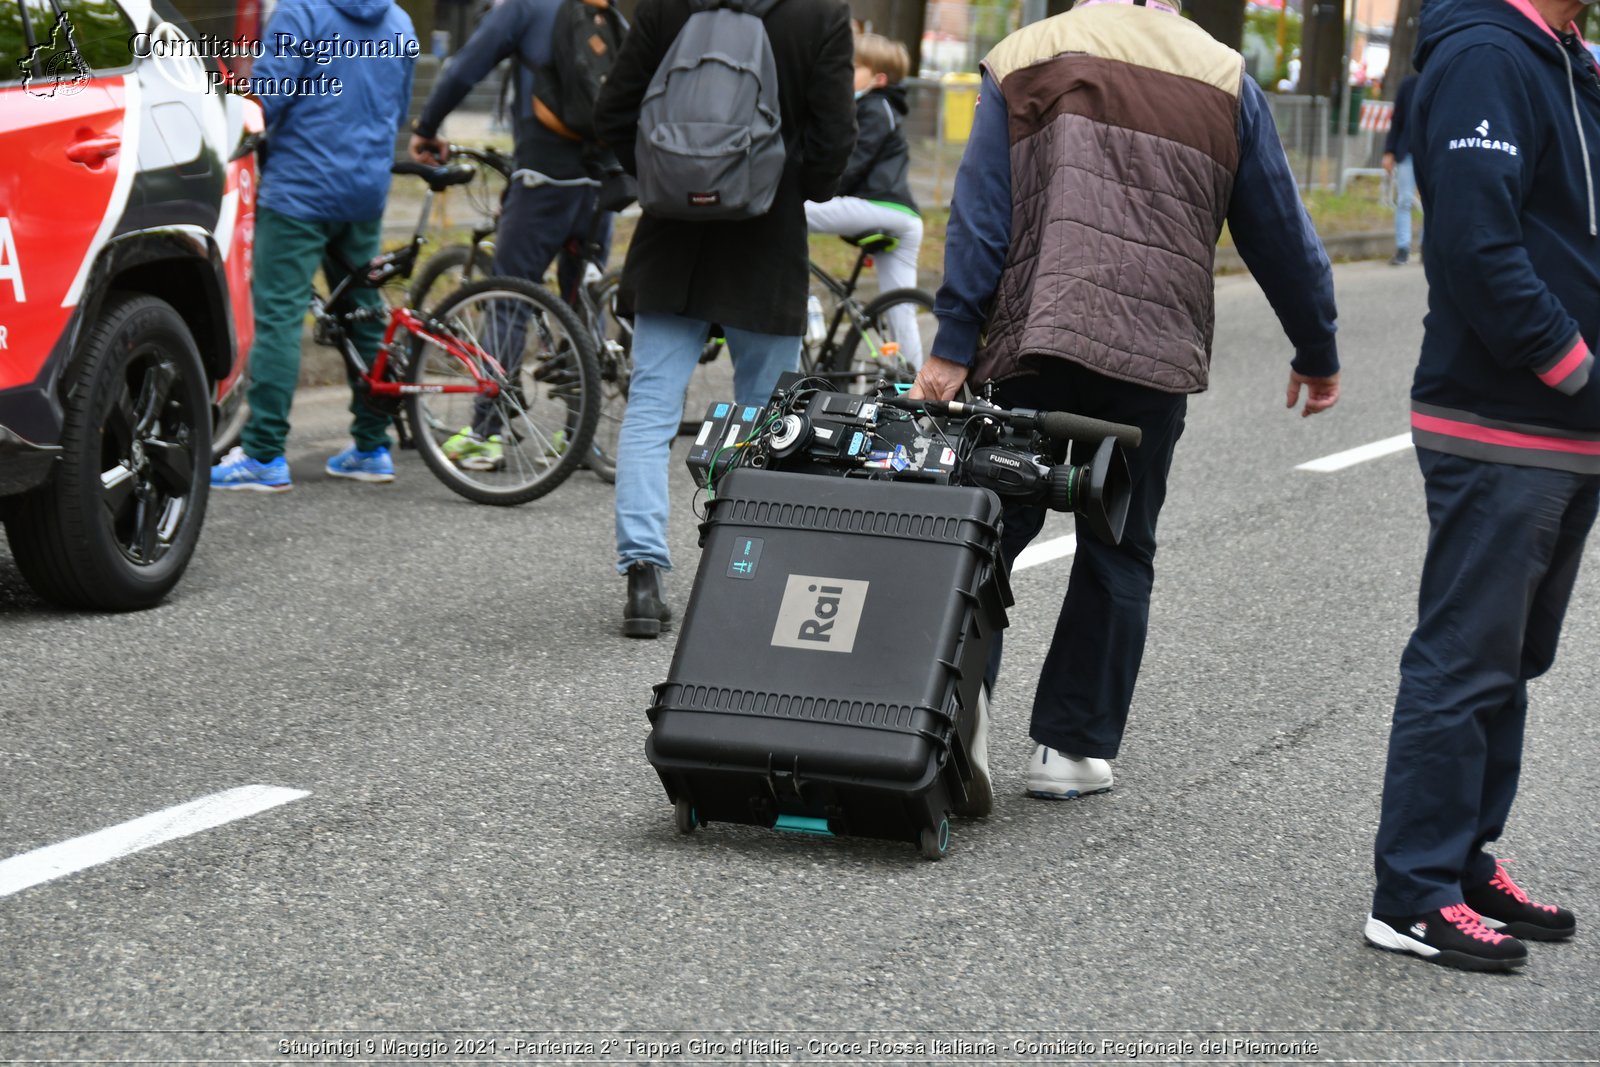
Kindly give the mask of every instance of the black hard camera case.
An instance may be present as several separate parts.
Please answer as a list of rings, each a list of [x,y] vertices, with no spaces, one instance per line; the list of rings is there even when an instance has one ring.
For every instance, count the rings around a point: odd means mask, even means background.
[[[948,814],[968,803],[972,773],[968,751],[992,640],[1005,625],[1010,592],[998,558],[1000,499],[987,489],[739,468],[722,478],[701,531],[702,556],[667,680],[655,687],[646,753],[677,809],[678,828],[686,834],[702,823],[723,822],[913,842],[931,859],[942,855],[948,842]]]

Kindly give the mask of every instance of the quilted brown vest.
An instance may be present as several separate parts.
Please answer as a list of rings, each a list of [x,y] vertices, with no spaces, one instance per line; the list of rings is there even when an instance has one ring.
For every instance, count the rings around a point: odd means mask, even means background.
[[[1137,6],[1102,4],[1071,11],[1029,26],[1002,41],[983,62],[1000,85],[1008,113],[1013,210],[1011,243],[985,336],[971,376],[976,382],[1028,373],[1030,361],[1047,357],[1071,360],[1108,376],[1175,393],[1199,392],[1207,387],[1214,320],[1214,256],[1239,161],[1238,112],[1243,58],[1182,17]]]

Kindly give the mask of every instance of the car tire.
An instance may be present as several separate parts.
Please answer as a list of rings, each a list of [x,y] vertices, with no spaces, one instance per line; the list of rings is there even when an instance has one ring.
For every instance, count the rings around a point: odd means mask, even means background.
[[[40,596],[61,606],[119,611],[147,608],[161,601],[180,579],[192,557],[207,507],[211,453],[211,386],[188,326],[172,306],[154,296],[114,292],[107,297],[98,320],[88,329],[65,388],[62,453],[52,482],[20,500],[6,527],[18,569]]]

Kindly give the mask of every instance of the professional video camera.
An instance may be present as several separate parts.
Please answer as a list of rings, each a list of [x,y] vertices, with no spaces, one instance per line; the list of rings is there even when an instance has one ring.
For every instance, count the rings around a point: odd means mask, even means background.
[[[765,408],[712,403],[690,451],[687,464],[698,485],[714,493],[717,482],[736,467],[981,487],[1007,499],[1043,504],[1053,510],[1076,513],[1095,537],[1108,544],[1119,543],[1128,510],[1130,479],[1123,448],[1140,444],[1139,428],[1066,413],[1002,408],[986,400],[953,401],[914,400],[894,392],[865,396],[831,391],[818,379],[786,374]]]

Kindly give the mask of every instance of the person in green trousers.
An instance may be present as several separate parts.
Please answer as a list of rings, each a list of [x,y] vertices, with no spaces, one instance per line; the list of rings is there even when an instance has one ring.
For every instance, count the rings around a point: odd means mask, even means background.
[[[316,269],[321,266],[331,287],[378,254],[396,136],[409,107],[417,44],[409,17],[390,0],[281,0],[265,35],[274,44],[256,63],[249,81],[265,111],[267,149],[255,222],[252,287],[256,332],[250,358],[249,416],[239,446],[213,467],[210,484],[217,489],[280,492],[293,488],[285,453],[292,402],[299,375],[301,335]],[[370,407],[357,391],[350,402],[352,444],[326,462],[327,474],[368,483],[394,480],[387,414]],[[377,320],[352,325],[352,339],[363,358],[372,359],[381,341],[385,324]],[[376,291],[353,288],[346,298],[361,306],[382,307]],[[358,43],[329,58],[316,44],[332,40]]]

